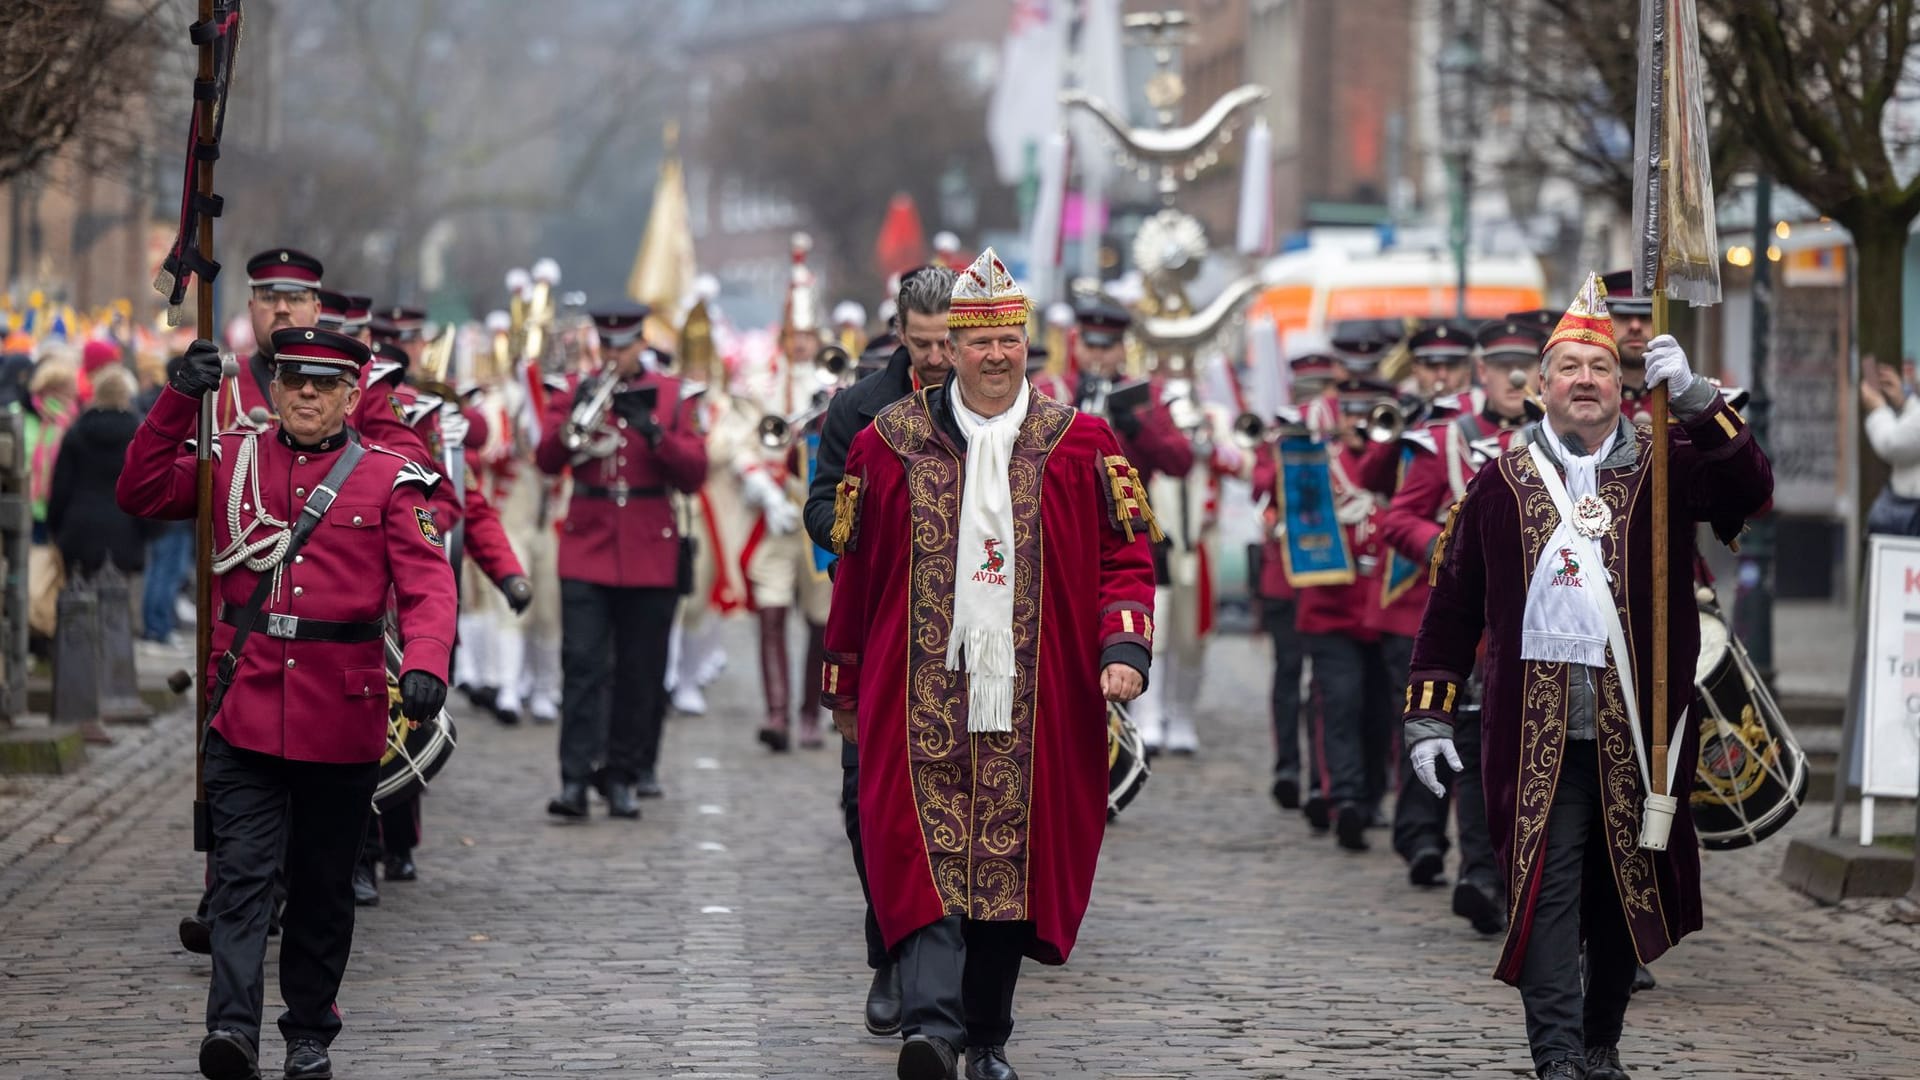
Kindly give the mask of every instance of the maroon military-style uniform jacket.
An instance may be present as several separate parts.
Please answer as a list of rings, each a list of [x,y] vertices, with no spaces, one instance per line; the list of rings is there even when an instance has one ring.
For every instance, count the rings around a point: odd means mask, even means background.
[[[514,552],[497,510],[488,497],[482,478],[488,470],[477,448],[487,440],[486,420],[479,413],[468,412],[469,431],[466,444],[462,449],[466,465],[466,482],[463,494],[465,533],[465,553],[491,581],[497,584],[513,576],[525,576],[525,570]]]
[[[295,640],[270,635],[265,619],[270,614],[339,622],[378,622],[393,598],[402,649],[402,671],[420,670],[445,680],[455,631],[457,593],[440,534],[432,524],[428,497],[438,478],[395,453],[370,447],[301,551],[283,567],[279,589],[268,596],[213,725],[235,747],[291,760],[336,763],[378,761],[386,747],[389,702],[382,640],[349,643]],[[291,523],[347,445],[345,432],[316,447],[296,447],[277,426],[265,433],[225,432],[218,436],[215,482],[214,550],[231,545],[235,515],[243,530],[262,515]],[[196,509],[196,460],[186,442],[196,433],[198,402],[168,388],[163,391],[132,440],[115,490],[118,503],[130,515],[172,519],[190,518]],[[233,609],[247,605],[260,575],[241,564],[218,577],[216,598]],[[254,439],[260,506],[253,505],[249,485],[238,508],[228,508],[234,471],[248,437]],[[213,625],[214,661],[230,647],[236,629],[222,619]]]
[[[535,462],[543,472],[557,476],[572,465],[573,488],[560,531],[557,559],[561,578],[614,587],[669,588],[676,586],[680,536],[668,489],[692,494],[702,487],[709,469],[705,441],[693,415],[693,402],[682,399],[680,379],[650,373],[628,380],[628,388],[657,387],[655,416],[663,434],[655,447],[609,409],[602,425],[619,434],[618,449],[603,458],[587,458],[574,465],[562,438],[582,377],[569,376],[566,388],[551,395]]]
[[[1277,507],[1280,500],[1274,494],[1279,476],[1279,441],[1271,440],[1257,448],[1251,484],[1256,498],[1264,492],[1269,496],[1269,504],[1262,513],[1263,542],[1261,546],[1260,575],[1255,585],[1258,596],[1268,599],[1293,600],[1297,590],[1286,577],[1284,557],[1277,531],[1280,526]]]
[[[1170,408],[1164,397],[1164,381],[1155,378],[1151,383],[1151,405],[1139,411],[1137,428],[1130,436],[1114,429],[1123,454],[1138,471],[1143,482],[1149,482],[1157,475],[1186,476],[1194,467],[1195,457],[1191,443],[1174,425]]]

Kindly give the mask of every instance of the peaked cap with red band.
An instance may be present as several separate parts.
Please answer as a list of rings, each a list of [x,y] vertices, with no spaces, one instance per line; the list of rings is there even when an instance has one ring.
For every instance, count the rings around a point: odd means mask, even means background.
[[[1569,341],[1602,347],[1617,358],[1618,352],[1606,299],[1606,289],[1598,274],[1590,272],[1588,278],[1559,322],[1542,352],[1550,352],[1558,344]]]
[[[274,332],[271,339],[272,349],[271,359],[278,368],[287,368],[303,374],[316,375],[338,374],[356,376],[370,358],[369,348],[357,339],[333,331],[315,327],[291,327]]]
[[[277,248],[253,256],[247,261],[248,285],[252,288],[269,287],[279,291],[318,290],[322,285],[323,264],[317,258],[291,248]]]

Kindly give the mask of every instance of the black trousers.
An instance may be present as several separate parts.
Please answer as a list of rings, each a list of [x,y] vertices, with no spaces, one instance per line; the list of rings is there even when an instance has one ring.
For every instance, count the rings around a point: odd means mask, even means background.
[[[377,817],[382,849],[388,856],[403,857],[408,855],[420,844],[422,824],[421,792],[416,792],[387,806]]]
[[[845,829],[866,904],[864,922],[867,964],[872,969],[880,969],[890,958],[874,912],[864,859],[859,813],[859,762],[856,744],[843,740],[842,753],[843,784],[841,798]]]
[[[1299,778],[1301,771],[1299,724],[1301,705],[1301,679],[1304,657],[1300,636],[1295,627],[1296,602],[1292,599],[1263,598],[1262,619],[1272,644],[1274,669],[1271,691],[1271,716],[1275,748],[1273,771],[1276,777]]]
[[[562,578],[561,585],[563,703],[559,753],[562,782],[590,782],[598,772],[614,783],[630,783],[655,769],[667,699],[664,685],[669,635],[679,594],[673,588],[621,588]]]
[[[898,949],[902,983],[902,1034],[908,1036],[918,1034],[943,1038],[957,1048],[1005,1046],[1013,1030],[1012,1003],[1022,958],[1034,932],[1030,922],[984,922],[949,915],[905,937]]]
[[[1592,740],[1569,740],[1549,815],[1532,926],[1517,983],[1524,1006],[1530,1047],[1537,1068],[1555,1060],[1580,1058],[1585,1047],[1606,1047],[1618,1044],[1638,958],[1623,916],[1605,840],[1596,745]],[[1586,941],[1587,981],[1583,995],[1580,958],[1582,939]]]
[[[1456,775],[1442,758],[1437,764],[1439,777],[1448,787],[1447,795],[1435,796],[1408,769],[1404,769],[1393,821],[1393,847],[1406,860],[1417,852],[1430,847],[1445,853],[1449,847],[1445,824],[1451,803],[1458,833],[1460,852],[1460,878],[1474,883],[1500,897],[1506,890],[1491,846],[1481,768],[1481,718],[1478,706],[1457,709],[1452,735],[1464,770]]]
[[[377,763],[339,765],[291,761],[232,747],[216,732],[209,732],[205,761],[205,787],[213,828],[214,883],[209,905],[213,957],[206,1018],[207,1029],[228,1028],[244,1033],[258,1047],[263,1006],[264,965],[274,881],[284,844],[287,897],[282,921],[280,987],[286,1009],[278,1020],[283,1038],[308,1037],[328,1044],[341,1027],[335,1001],[351,948],[355,912],[351,881],[378,777]]]
[[[1306,652],[1312,661],[1316,755],[1326,797],[1337,805],[1355,804],[1369,811],[1378,807],[1387,789],[1389,760],[1393,755],[1405,680],[1394,683],[1388,674],[1381,643],[1362,641],[1339,634],[1305,635]]]

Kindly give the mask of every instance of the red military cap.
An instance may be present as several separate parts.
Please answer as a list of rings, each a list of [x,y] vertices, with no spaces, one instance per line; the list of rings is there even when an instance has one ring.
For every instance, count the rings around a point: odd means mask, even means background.
[[[645,320],[651,312],[651,308],[643,304],[630,304],[594,312],[591,316],[603,347],[618,348],[631,344],[640,338]]]
[[[1562,312],[1549,309],[1530,309],[1525,311],[1508,313],[1502,317],[1502,321],[1518,323],[1538,330],[1543,340],[1552,333],[1559,322]]]
[[[1331,355],[1319,352],[1313,352],[1291,358],[1288,365],[1295,380],[1318,378],[1327,379],[1336,377],[1339,373],[1340,361]]]
[[[345,294],[346,303],[342,328],[345,333],[354,334],[366,328],[371,320],[372,297],[366,295],[356,294]]]
[[[319,311],[315,326],[331,330],[343,330],[348,304],[348,297],[344,294],[323,288],[318,291]]]
[[[1512,364],[1537,362],[1540,357],[1547,335],[1533,324],[1509,319],[1488,321],[1480,327],[1476,335],[1476,342],[1481,350],[1482,358],[1489,363]]]
[[[1632,269],[1621,269],[1603,275],[1601,280],[1606,290],[1606,298],[1608,309],[1612,314],[1645,317],[1652,316],[1652,298],[1633,295]]]
[[[1409,338],[1408,344],[1415,362],[1432,365],[1461,363],[1467,359],[1473,347],[1472,335],[1464,327],[1445,321],[1427,324]]]
[[[1342,411],[1348,413],[1366,413],[1382,400],[1390,400],[1396,396],[1395,388],[1390,384],[1380,380],[1368,378],[1353,378],[1340,382],[1337,391]]]
[[[277,248],[254,255],[246,264],[249,288],[269,287],[279,291],[316,290],[321,287],[323,268],[321,262],[312,256],[291,248]]]
[[[357,378],[359,371],[370,361],[370,349],[359,340],[334,331],[315,327],[291,327],[274,332],[271,340],[273,351],[270,357],[279,370],[288,370],[307,375],[345,375]]]
[[[1084,300],[1075,311],[1081,340],[1092,346],[1104,348],[1120,342],[1133,321],[1131,313],[1122,305],[1101,296]]]
[[[1358,375],[1370,374],[1378,365],[1395,343],[1378,337],[1337,339],[1332,342],[1338,362],[1349,371]]]
[[[425,310],[405,305],[391,305],[371,313],[371,331],[376,340],[411,341],[421,337],[425,329],[426,315]]]

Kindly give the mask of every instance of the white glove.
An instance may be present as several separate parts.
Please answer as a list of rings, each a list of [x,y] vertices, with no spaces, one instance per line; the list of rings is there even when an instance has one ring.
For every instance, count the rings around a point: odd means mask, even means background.
[[[1695,378],[1684,350],[1673,336],[1664,334],[1654,338],[1648,345],[1645,355],[1646,385],[1650,388],[1663,384],[1668,385],[1670,397],[1676,398],[1682,395],[1693,385]]]
[[[1444,755],[1448,765],[1457,774],[1465,771],[1453,741],[1446,737],[1430,737],[1416,742],[1410,749],[1410,759],[1417,778],[1437,797],[1443,797],[1447,791],[1437,775],[1436,761]]]
[[[753,470],[742,476],[742,494],[748,504],[762,511],[769,530],[776,535],[786,535],[795,531],[799,522],[799,510],[786,495],[785,491],[763,470]]]

